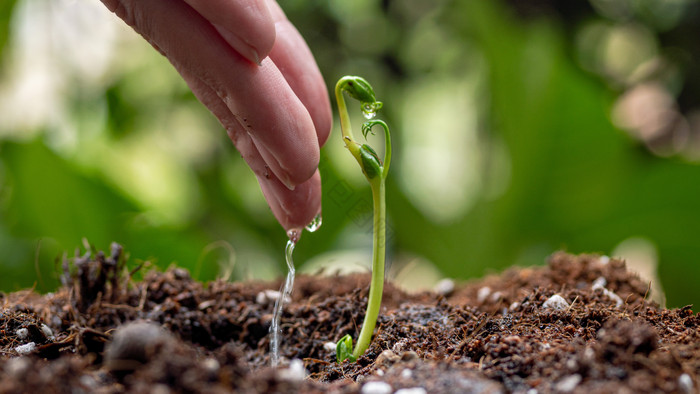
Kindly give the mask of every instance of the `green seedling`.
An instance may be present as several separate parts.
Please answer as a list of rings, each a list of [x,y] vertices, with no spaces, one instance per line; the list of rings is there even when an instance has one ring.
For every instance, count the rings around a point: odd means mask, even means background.
[[[378,110],[382,107],[382,103],[376,100],[374,91],[367,81],[360,77],[354,76],[345,76],[338,81],[335,88],[335,92],[341,124],[342,136],[346,147],[357,161],[371,187],[373,199],[373,254],[372,273],[366,314],[357,342],[357,346],[353,349],[351,335],[346,335],[336,345],[337,362],[341,362],[348,359],[354,362],[366,351],[370,344],[380,309],[384,279],[386,243],[386,225],[385,182],[388,172],[391,159],[391,143],[389,129],[385,121],[372,119]],[[376,152],[369,145],[356,142],[352,132],[350,119],[344,97],[344,92],[360,102],[363,115],[369,120],[362,125],[362,133],[366,140],[368,133],[373,133],[372,128],[377,125],[381,126],[384,130],[385,138],[385,155],[381,161]]]

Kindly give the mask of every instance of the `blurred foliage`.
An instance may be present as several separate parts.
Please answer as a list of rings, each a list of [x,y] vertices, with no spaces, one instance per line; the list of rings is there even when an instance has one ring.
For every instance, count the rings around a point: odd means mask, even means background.
[[[396,155],[387,191],[392,272],[422,272],[415,261],[432,262],[442,275],[465,279],[514,265],[540,264],[555,250],[609,254],[630,237],[646,239],[659,259],[658,270],[670,307],[700,302],[698,287],[700,244],[700,166],[697,68],[698,49],[699,9],[697,1],[596,1],[574,3],[549,1],[310,1],[288,0],[280,3],[310,45],[330,88],[341,75],[358,74],[370,81],[385,106],[382,116],[392,127]],[[123,244],[133,260],[185,266],[203,281],[221,274],[234,279],[267,278],[281,273],[285,235],[268,210],[252,174],[228,142],[219,124],[195,99],[167,61],[97,3],[61,0],[16,0],[0,4],[0,288],[10,290],[35,285],[44,292],[56,287],[56,259],[87,241],[104,250],[112,240]],[[354,266],[357,254],[371,249],[371,197],[336,131],[322,152],[321,170],[324,190],[323,227],[316,233],[304,234],[294,256],[298,265],[314,259]]]

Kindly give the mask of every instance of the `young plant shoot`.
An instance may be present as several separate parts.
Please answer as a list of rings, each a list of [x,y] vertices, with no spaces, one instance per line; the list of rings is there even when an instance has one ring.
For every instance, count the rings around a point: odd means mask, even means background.
[[[388,172],[391,159],[391,143],[389,129],[385,121],[373,119],[377,111],[382,107],[382,103],[376,100],[374,92],[369,83],[361,77],[353,76],[345,76],[338,81],[335,90],[335,94],[339,111],[343,139],[346,147],[357,161],[371,187],[373,199],[373,251],[372,274],[366,313],[356,346],[353,351],[352,336],[346,335],[336,344],[336,355],[338,363],[350,358],[353,362],[366,351],[370,344],[380,308],[383,289],[385,265],[386,235],[386,227],[385,182]],[[375,125],[379,125],[384,129],[385,137],[385,152],[384,159],[380,160],[374,149],[368,145],[356,142],[352,133],[350,119],[344,98],[343,91],[360,102],[362,113],[368,121],[362,125],[362,132],[365,139]]]

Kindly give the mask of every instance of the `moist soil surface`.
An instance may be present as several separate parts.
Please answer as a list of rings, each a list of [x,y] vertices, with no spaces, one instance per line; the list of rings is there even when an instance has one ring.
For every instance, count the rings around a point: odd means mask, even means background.
[[[280,367],[270,368],[268,332],[279,282],[230,283],[219,280],[205,284],[192,280],[188,272],[178,268],[138,273],[143,279],[132,280],[136,267],[126,268],[121,247],[115,244],[108,253],[86,254],[63,262],[62,288],[43,296],[28,290],[2,295],[2,312],[0,316],[0,393],[56,392],[137,393],[195,392],[208,393],[242,392],[425,393],[571,393],[698,392],[700,369],[700,316],[689,307],[669,310],[649,301],[649,285],[627,271],[623,261],[592,255],[553,254],[545,267],[513,268],[481,280],[450,286],[449,282],[437,292],[406,294],[387,282],[375,336],[368,350],[356,363],[335,361],[335,349],[328,343],[350,333],[356,339],[367,302],[369,275],[335,276],[302,276],[296,279],[291,301],[285,305],[281,323]]]

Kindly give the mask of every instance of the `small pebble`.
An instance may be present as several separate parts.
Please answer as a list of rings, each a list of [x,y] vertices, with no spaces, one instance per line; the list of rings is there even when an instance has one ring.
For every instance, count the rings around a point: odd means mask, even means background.
[[[204,360],[202,364],[205,369],[209,372],[211,373],[215,373],[219,370],[220,366],[219,362],[216,359],[212,358],[208,358]]]
[[[399,360],[400,358],[396,353],[390,350],[386,349],[380,353],[375,362],[375,363],[379,365],[383,365],[392,364]]]
[[[41,330],[46,337],[48,339],[52,341],[55,339],[55,338],[52,331],[50,327],[49,328],[46,324],[42,324],[41,326]]]
[[[510,312],[514,312],[515,311],[520,307],[520,303],[516,301],[511,304],[508,309],[509,309]]]
[[[607,283],[606,279],[603,277],[598,277],[592,284],[592,290],[601,289],[605,287]]]
[[[405,379],[409,379],[413,376],[413,372],[409,369],[403,369],[401,373],[401,377]]]
[[[625,302],[615,293],[605,288],[606,282],[605,278],[601,277],[593,281],[592,288],[593,291],[600,290],[602,291],[604,295],[616,303],[617,308],[621,307]]]
[[[323,345],[324,350],[328,352],[335,353],[337,344],[335,342],[327,341],[329,342],[325,342]]]
[[[547,309],[561,310],[565,309],[569,307],[569,303],[562,297],[558,294],[555,294],[548,299],[544,302],[543,307]]]
[[[492,293],[490,299],[490,300],[492,303],[496,303],[501,300],[501,299],[503,296],[501,292],[499,291]]]
[[[570,392],[574,390],[578,385],[582,379],[581,375],[575,374],[566,377],[562,379],[556,384],[555,389],[557,391],[566,392]]]
[[[256,303],[263,305],[276,302],[280,298],[281,294],[279,291],[267,289],[258,293],[256,297]],[[290,302],[289,297],[285,297],[285,302]]]
[[[36,346],[35,342],[29,342],[29,343],[22,345],[16,346],[14,349],[18,354],[23,355],[29,354],[35,350]]]
[[[601,256],[598,261],[602,265],[607,265],[609,263],[610,259],[610,257],[606,256]]]
[[[206,300],[208,301],[204,301],[198,304],[198,309],[201,310],[206,310],[206,309],[211,307],[216,304],[217,301],[215,300]],[[256,296],[256,300],[257,302],[257,298]]]
[[[693,391],[693,382],[691,376],[686,373],[684,373],[679,376],[678,380],[678,384],[681,391],[685,393],[692,393]]]
[[[408,340],[405,338],[397,342],[393,345],[391,350],[395,353],[397,354],[401,353],[406,350],[406,349],[408,345]]]
[[[21,328],[16,330],[16,334],[18,338],[22,339],[26,339],[28,336],[28,329],[26,328]]]
[[[364,394],[391,394],[393,391],[392,386],[385,382],[379,381],[372,381],[366,383],[362,386],[361,393]]]
[[[449,295],[453,292],[455,288],[455,284],[453,280],[448,278],[446,278],[441,280],[433,287],[433,291],[438,294],[445,296]]]
[[[291,381],[303,381],[307,374],[307,372],[305,368],[302,360],[298,359],[292,359],[287,368],[279,370],[279,376],[282,380]]]
[[[412,388],[406,388],[397,390],[394,394],[427,394],[427,390],[421,387],[414,387]]]
[[[480,288],[477,293],[477,302],[482,303],[486,300],[486,299],[491,293],[491,288],[487,286],[483,286],[485,287]]]

